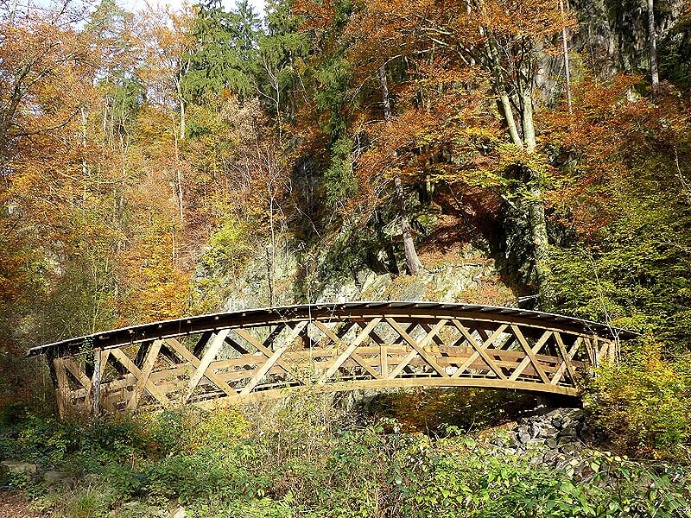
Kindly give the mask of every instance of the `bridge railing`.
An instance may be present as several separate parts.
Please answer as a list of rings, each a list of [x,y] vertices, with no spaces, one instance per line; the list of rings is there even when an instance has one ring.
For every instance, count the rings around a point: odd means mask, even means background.
[[[299,390],[332,391],[422,386],[503,388],[578,397],[582,377],[604,360],[616,360],[619,339],[633,337],[634,333],[591,322],[555,315],[507,308],[431,303],[352,303],[348,304],[299,306],[244,311],[175,320],[116,330],[33,348],[31,354],[45,353],[53,376],[61,415],[167,408],[190,404],[211,408],[260,399],[282,397]]]

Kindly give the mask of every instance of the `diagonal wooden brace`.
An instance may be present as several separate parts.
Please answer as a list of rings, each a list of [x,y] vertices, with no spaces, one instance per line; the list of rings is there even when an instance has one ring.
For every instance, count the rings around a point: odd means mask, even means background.
[[[441,320],[425,337],[419,345],[392,317],[386,317],[386,320],[391,326],[427,363],[442,377],[448,378],[449,376],[441,366],[440,367],[432,355],[425,351],[424,348],[447,322],[446,320]]]
[[[461,375],[475,360],[479,355],[483,359],[489,368],[494,372],[496,376],[503,380],[507,380],[501,369],[487,353],[486,349],[503,333],[507,326],[503,325],[493,333],[491,337],[487,341],[480,345],[461,322],[456,319],[451,321],[475,350],[475,352],[453,375],[454,378],[460,377]]]
[[[146,390],[165,408],[169,408],[172,404],[168,399],[153,383],[130,359],[121,349],[117,348],[111,350],[111,355],[125,367],[137,380],[138,384],[141,382]]]
[[[241,394],[244,395],[249,394],[257,385],[277,362],[285,351],[292,345],[293,341],[297,338],[308,323],[308,321],[301,321],[293,329],[283,345],[273,352],[271,356],[266,361],[258,370],[250,380],[246,386],[242,389]]]
[[[511,325],[511,329],[518,340],[521,346],[527,355],[535,370],[537,372],[543,383],[550,384],[550,379],[549,379],[540,365],[532,349],[525,338],[520,329],[517,325]]]
[[[509,378],[510,381],[516,381],[523,372],[528,365],[532,361],[531,357],[526,355],[520,363],[516,368]],[[537,342],[531,349],[534,355],[539,353],[539,352],[553,334],[551,331],[545,331],[541,337]]]
[[[201,380],[205,375],[208,368],[211,363],[216,357],[221,348],[225,342],[225,339],[229,332],[229,328],[224,330],[218,331],[211,341],[210,345],[200,361],[196,370],[191,378],[184,396],[182,402],[184,404],[188,402],[191,396]]]
[[[334,374],[351,355],[360,344],[369,337],[369,333],[380,323],[381,319],[378,317],[371,320],[368,324],[357,336],[354,340],[338,358],[333,363],[327,370],[319,381],[319,383],[323,383]]]
[[[166,345],[169,347],[183,359],[189,363],[198,370],[202,362],[190,351],[185,347],[175,338],[170,338],[166,340]],[[213,370],[210,365],[203,374],[206,377],[227,395],[232,397],[238,395],[237,391],[231,387],[217,374]]]

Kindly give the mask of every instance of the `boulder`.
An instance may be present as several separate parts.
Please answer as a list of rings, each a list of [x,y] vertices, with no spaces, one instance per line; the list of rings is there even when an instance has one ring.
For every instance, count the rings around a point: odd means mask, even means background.
[[[76,479],[69,472],[61,471],[55,471],[51,470],[45,472],[43,476],[43,480],[47,485],[52,486],[56,485],[71,486],[75,485]]]
[[[39,464],[25,462],[13,461],[4,461],[0,463],[0,472],[21,473],[33,475],[37,472],[39,468]]]
[[[552,426],[548,424],[539,429],[539,436],[549,438],[555,436],[559,433],[559,430]]]
[[[527,444],[531,439],[532,438],[529,431],[527,426],[522,425],[518,429],[518,438],[520,443],[523,444]]]
[[[577,431],[575,427],[567,427],[569,428],[564,428],[560,431],[558,432],[557,437],[561,438],[564,437],[577,437],[578,435]]]

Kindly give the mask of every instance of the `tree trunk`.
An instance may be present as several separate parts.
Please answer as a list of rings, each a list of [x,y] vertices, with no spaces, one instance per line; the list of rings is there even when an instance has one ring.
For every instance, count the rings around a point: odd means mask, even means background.
[[[565,78],[567,102],[569,114],[572,114],[572,102],[571,91],[570,72],[569,57],[568,36],[566,26],[562,30],[562,37],[564,57]],[[565,14],[564,0],[559,0],[559,6],[563,18]]]
[[[179,133],[180,133],[179,137],[182,142],[186,139],[186,112],[184,99],[180,98],[180,128]]]
[[[655,24],[654,9],[654,4],[653,0],[647,0],[648,12],[648,25],[649,33],[650,55],[649,59],[652,87],[655,93],[659,88],[659,74],[657,50],[657,40]]]
[[[387,80],[387,75],[386,64],[382,64],[379,68],[379,78],[381,87],[382,95],[382,99],[384,118],[385,120],[389,120],[391,116],[391,107],[388,87]]]
[[[10,11],[9,20],[9,25],[11,28],[14,24],[15,15],[17,6],[17,0],[13,0],[12,2],[12,6]]]
[[[405,206],[405,200],[402,183],[399,177],[395,177],[394,182],[395,192],[398,199],[401,223],[401,229],[404,245],[406,261],[406,265],[409,275],[417,275],[422,265],[417,255],[411,231],[408,215]]]
[[[548,272],[547,268],[548,250],[548,239],[544,204],[542,198],[541,174],[537,171],[531,169],[526,171],[527,181],[530,197],[528,208],[528,217],[533,246],[533,258],[537,284],[539,293],[543,291]],[[526,152],[530,154],[534,153],[536,148],[536,140],[532,104],[532,74],[525,73],[526,83],[520,87],[520,92],[522,109],[521,118]]]
[[[534,124],[532,104],[532,87],[527,87],[521,90],[522,115],[521,119],[523,132],[523,137],[526,152],[530,154],[534,152],[536,147],[536,138]]]
[[[183,187],[183,182],[182,173],[179,166],[179,149],[178,138],[175,134],[175,129],[173,126],[174,146],[174,153],[175,183],[177,188],[175,193],[178,200],[179,216],[181,224],[184,222]]]
[[[508,94],[502,93],[500,96],[500,103],[510,136],[513,143],[517,146],[523,148],[523,143],[518,131],[513,112]]]
[[[177,94],[180,105],[180,118],[179,139],[183,142],[186,138],[186,110],[185,101],[183,97],[182,90],[181,82],[178,78],[176,81],[176,86]]]
[[[399,215],[401,223],[401,232],[404,244],[407,270],[410,275],[416,275],[422,265],[417,255],[414,242],[412,236],[409,218],[405,205],[405,198],[401,180],[397,175],[394,179],[394,185],[395,195],[398,201],[399,207]],[[391,116],[391,107],[387,79],[386,65],[384,63],[379,69],[379,76],[382,94],[382,98],[384,115],[385,120],[389,120]]]
[[[531,199],[529,203],[528,212],[529,223],[532,235],[534,267],[537,285],[540,292],[543,291],[548,274],[547,264],[548,256],[548,239],[544,204],[541,199],[542,193],[542,189],[538,184],[530,188]],[[531,172],[533,182],[539,182],[535,174]]]

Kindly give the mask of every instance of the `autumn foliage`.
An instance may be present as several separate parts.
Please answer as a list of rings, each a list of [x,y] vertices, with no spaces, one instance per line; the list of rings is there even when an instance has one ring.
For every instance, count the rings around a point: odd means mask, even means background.
[[[438,243],[441,224],[455,226],[454,239],[477,243],[497,260],[516,294],[527,295],[534,307],[623,325],[655,336],[671,356],[687,351],[691,338],[691,172],[691,114],[688,59],[689,7],[655,2],[658,26],[622,30],[621,20],[631,7],[620,3],[600,15],[557,0],[268,0],[262,20],[245,0],[230,10],[213,0],[177,9],[149,7],[134,14],[107,0],[98,3],[73,1],[30,7],[17,2],[0,3],[0,348],[18,353],[35,344],[127,324],[177,317],[223,305],[211,293],[202,265],[240,272],[249,260],[264,261],[271,305],[278,248],[288,242],[305,261],[299,271],[323,274],[321,261],[339,240],[351,245],[364,235],[372,249],[354,251],[367,259],[385,257],[376,271],[402,284],[422,270]],[[652,86],[647,48],[658,35],[661,84]]]

